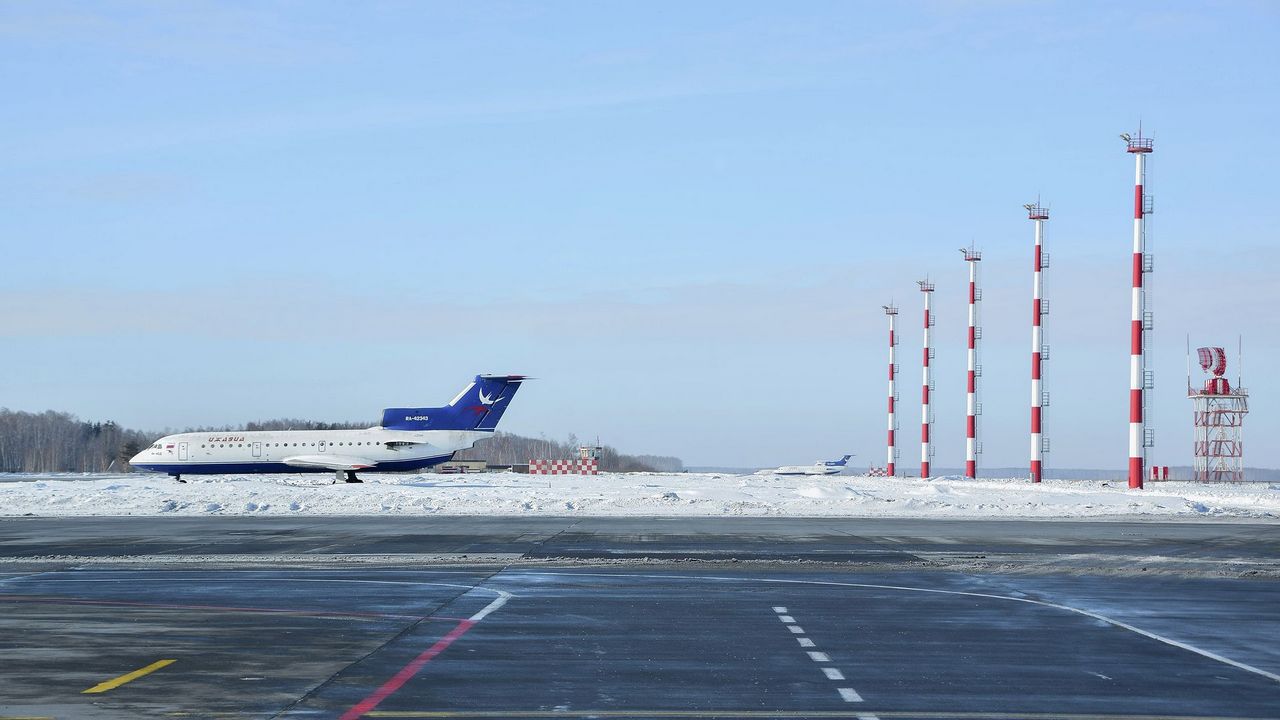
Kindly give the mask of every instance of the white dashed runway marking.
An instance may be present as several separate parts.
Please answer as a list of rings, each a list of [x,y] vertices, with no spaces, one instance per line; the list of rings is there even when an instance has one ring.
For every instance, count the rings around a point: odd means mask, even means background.
[[[863,700],[853,688],[838,688],[837,690],[841,697],[847,702],[862,702]],[[875,716],[867,716],[871,718]]]
[[[863,698],[851,687],[839,687],[835,689],[844,702],[863,702]],[[820,667],[821,671],[828,680],[837,681],[845,681],[846,677],[840,669],[833,667]],[[815,650],[807,650],[806,653],[811,661],[825,664],[833,662],[828,653]],[[787,612],[787,607],[775,606],[772,609],[783,623],[795,623],[795,618]],[[798,637],[797,641],[801,648],[813,648],[817,645],[813,640],[807,637]],[[802,636],[806,634],[801,626],[794,624],[787,624],[788,630],[793,634]],[[871,714],[857,715],[857,720],[879,720],[876,715]]]

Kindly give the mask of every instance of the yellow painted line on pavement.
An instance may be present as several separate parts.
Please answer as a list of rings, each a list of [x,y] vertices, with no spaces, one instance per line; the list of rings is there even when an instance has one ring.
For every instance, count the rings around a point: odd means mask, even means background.
[[[106,692],[163,668],[175,662],[177,659],[163,659],[142,668],[101,683],[83,691],[81,694],[94,694]]]

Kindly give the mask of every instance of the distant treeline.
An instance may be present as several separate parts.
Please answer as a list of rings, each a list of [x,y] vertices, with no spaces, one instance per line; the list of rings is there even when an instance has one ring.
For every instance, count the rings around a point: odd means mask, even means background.
[[[126,429],[111,421],[97,422],[84,421],[68,413],[51,411],[33,413],[0,409],[0,472],[87,472],[130,471],[128,460],[159,437],[178,432],[205,432],[279,430],[323,430],[368,428],[376,424],[371,422],[324,423],[298,419],[280,419],[253,421],[239,426],[211,426],[152,432]],[[505,465],[524,463],[533,458],[576,458],[580,442],[572,435],[564,442],[497,432],[494,437],[479,442],[475,448],[457,453],[459,459],[484,460],[492,464]],[[681,471],[683,466],[679,458],[650,456],[629,456],[607,446],[600,451],[601,469],[612,471]]]
[[[102,472],[123,467],[132,456],[151,443],[155,437],[148,433],[123,428],[113,422],[87,422],[67,413],[48,411],[41,413],[16,412],[0,408],[0,472]]]

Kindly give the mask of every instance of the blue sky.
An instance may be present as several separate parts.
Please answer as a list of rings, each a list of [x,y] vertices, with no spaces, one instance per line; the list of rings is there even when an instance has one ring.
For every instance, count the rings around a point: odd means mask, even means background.
[[[59,410],[156,429],[284,416],[374,420],[383,406],[445,401],[474,372],[524,372],[539,377],[513,406],[503,427],[527,434],[596,436],[627,451],[680,455],[688,464],[769,465],[856,452],[862,462],[883,462],[884,302],[903,306],[901,436],[917,438],[920,299],[913,280],[936,280],[936,466],[963,463],[965,264],[956,249],[972,242],[984,251],[984,465],[1026,464],[1032,226],[1020,205],[1039,196],[1053,208],[1049,232],[1050,466],[1123,468],[1126,456],[1132,159],[1117,136],[1142,124],[1157,141],[1150,168],[1157,389],[1155,463],[1189,464],[1190,426],[1183,343],[1233,345],[1243,333],[1253,402],[1245,453],[1250,465],[1280,466],[1276,379],[1266,371],[1280,344],[1276,191],[1280,11],[1274,3],[738,2],[0,3],[0,225],[6,250],[0,287],[0,406]],[[919,447],[906,442],[900,462],[913,467]]]

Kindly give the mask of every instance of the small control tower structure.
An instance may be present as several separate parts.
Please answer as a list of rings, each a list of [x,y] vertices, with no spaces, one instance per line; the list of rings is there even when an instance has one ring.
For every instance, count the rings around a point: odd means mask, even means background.
[[[1210,375],[1200,389],[1193,388],[1188,377],[1188,396],[1194,405],[1194,480],[1201,482],[1244,482],[1243,447],[1243,421],[1248,412],[1248,393],[1240,384],[1239,376],[1234,389],[1225,376],[1227,363],[1225,352],[1222,347],[1202,347],[1197,349],[1201,369]]]

